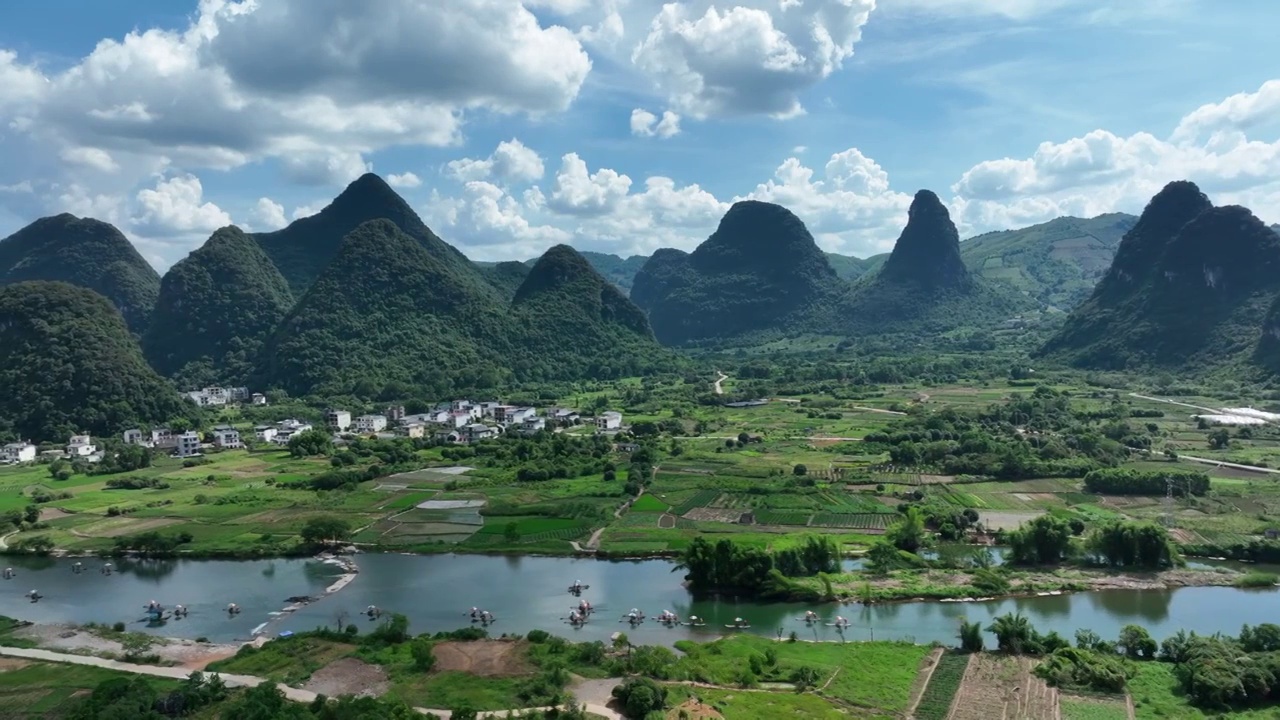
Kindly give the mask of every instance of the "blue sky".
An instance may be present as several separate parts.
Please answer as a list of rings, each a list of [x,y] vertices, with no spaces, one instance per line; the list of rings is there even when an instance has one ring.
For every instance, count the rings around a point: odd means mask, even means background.
[[[1245,204],[1270,223],[1280,220],[1280,52],[1273,48],[1280,4],[1263,0],[1151,0],[1127,3],[1064,0],[691,0],[666,5],[656,0],[373,0],[178,1],[174,0],[49,0],[6,5],[0,31],[0,237],[40,216],[65,211],[112,221],[162,270],[227,223],[265,231],[319,209],[366,168],[387,177],[440,235],[477,259],[528,258],[557,242],[624,255],[670,245],[690,249],[709,234],[730,203],[744,197],[780,202],[798,213],[826,249],[863,256],[891,249],[915,189],[931,188],[944,198],[964,236],[1072,215],[1138,210],[1166,181],[1187,178],[1199,183],[1215,202]]]

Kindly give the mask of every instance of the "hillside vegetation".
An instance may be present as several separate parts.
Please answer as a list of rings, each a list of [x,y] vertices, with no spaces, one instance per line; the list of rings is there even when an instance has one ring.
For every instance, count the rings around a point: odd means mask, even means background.
[[[157,299],[160,281],[156,272],[141,256],[130,241],[115,226],[90,218],[81,218],[65,213],[57,216],[42,218],[0,241],[0,285],[33,280],[60,281],[90,289],[107,298],[122,314],[131,332],[139,336],[146,328]]]
[[[173,266],[162,279],[157,308],[142,342],[145,356],[156,370],[188,387],[245,382],[252,373],[262,343],[291,309],[294,302],[286,281],[259,246],[237,227],[228,227],[216,231],[204,245]]]
[[[163,422],[182,415],[189,409],[173,389],[146,364],[120,313],[105,298],[91,290],[60,282],[31,281],[0,288],[0,348],[0,387],[0,435],[38,440],[64,438],[76,431],[109,436],[128,426]]]

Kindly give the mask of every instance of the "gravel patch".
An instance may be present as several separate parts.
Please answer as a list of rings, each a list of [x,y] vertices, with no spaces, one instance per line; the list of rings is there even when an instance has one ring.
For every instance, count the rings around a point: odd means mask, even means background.
[[[356,658],[342,658],[313,673],[311,677],[301,688],[305,690],[330,697],[349,695],[361,697],[377,697],[386,693],[391,685],[384,668],[366,663]]]

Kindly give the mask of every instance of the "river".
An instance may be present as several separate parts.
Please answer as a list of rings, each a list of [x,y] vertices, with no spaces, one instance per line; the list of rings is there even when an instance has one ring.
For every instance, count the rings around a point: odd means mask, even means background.
[[[1139,623],[1160,639],[1180,629],[1236,634],[1242,625],[1276,621],[1277,591],[1198,586],[1166,591],[1108,591],[966,603],[911,602],[865,606],[857,605],[737,602],[731,599],[692,601],[667,560],[606,562],[592,559],[455,555],[418,556],[369,554],[355,556],[361,572],[349,587],[271,622],[269,633],[334,625],[340,615],[367,628],[374,624],[360,613],[370,604],[407,615],[413,632],[448,630],[470,625],[467,611],[474,605],[498,617],[490,633],[522,633],[538,628],[575,639],[607,641],[612,633],[623,630],[636,644],[668,644],[682,638],[707,639],[733,631],[723,627],[740,616],[753,625],[750,631],[770,636],[794,631],[802,639],[834,640],[899,639],[953,644],[961,618],[984,622],[1005,612],[1022,611],[1040,631],[1055,630],[1069,638],[1081,627],[1114,639],[1125,624]],[[18,577],[0,583],[0,614],[40,622],[129,621],[130,627],[167,635],[225,641],[250,639],[252,631],[281,610],[290,596],[322,594],[342,570],[313,560],[211,561],[187,560],[116,562],[119,570],[109,577],[98,573],[99,561],[86,559],[87,572],[77,575],[71,571],[71,559],[6,558]],[[652,617],[664,610],[707,618],[706,628],[665,628],[649,620],[634,629],[618,620],[632,606]],[[180,603],[192,608],[190,617],[150,629],[140,622],[143,606],[152,598],[168,606]],[[598,608],[593,621],[575,630],[562,621],[576,601],[566,590],[576,579],[591,587],[582,596]],[[825,625],[806,626],[800,617],[811,608],[830,623],[840,613],[853,622],[843,634]],[[238,603],[245,611],[233,618],[224,611],[228,602]],[[23,597],[33,587],[46,596],[35,604]]]

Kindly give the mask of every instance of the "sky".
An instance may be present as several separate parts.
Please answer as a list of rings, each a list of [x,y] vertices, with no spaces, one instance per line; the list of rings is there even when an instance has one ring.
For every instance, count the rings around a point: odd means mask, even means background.
[[[558,243],[626,256],[669,246],[690,250],[710,234],[733,201],[753,198],[783,204],[801,217],[824,250],[865,257],[892,249],[915,190],[928,188],[940,195],[964,237],[1043,222],[1058,216],[1139,211],[1170,180],[1191,179],[1217,204],[1244,204],[1269,223],[1280,221],[1280,3],[1270,0],[729,0],[158,0],[44,0],[6,4],[0,15],[0,238],[45,215],[67,212],[113,222],[161,272],[229,223],[262,233],[319,211],[352,180],[368,170],[385,177],[439,235],[476,260],[528,259]]]

